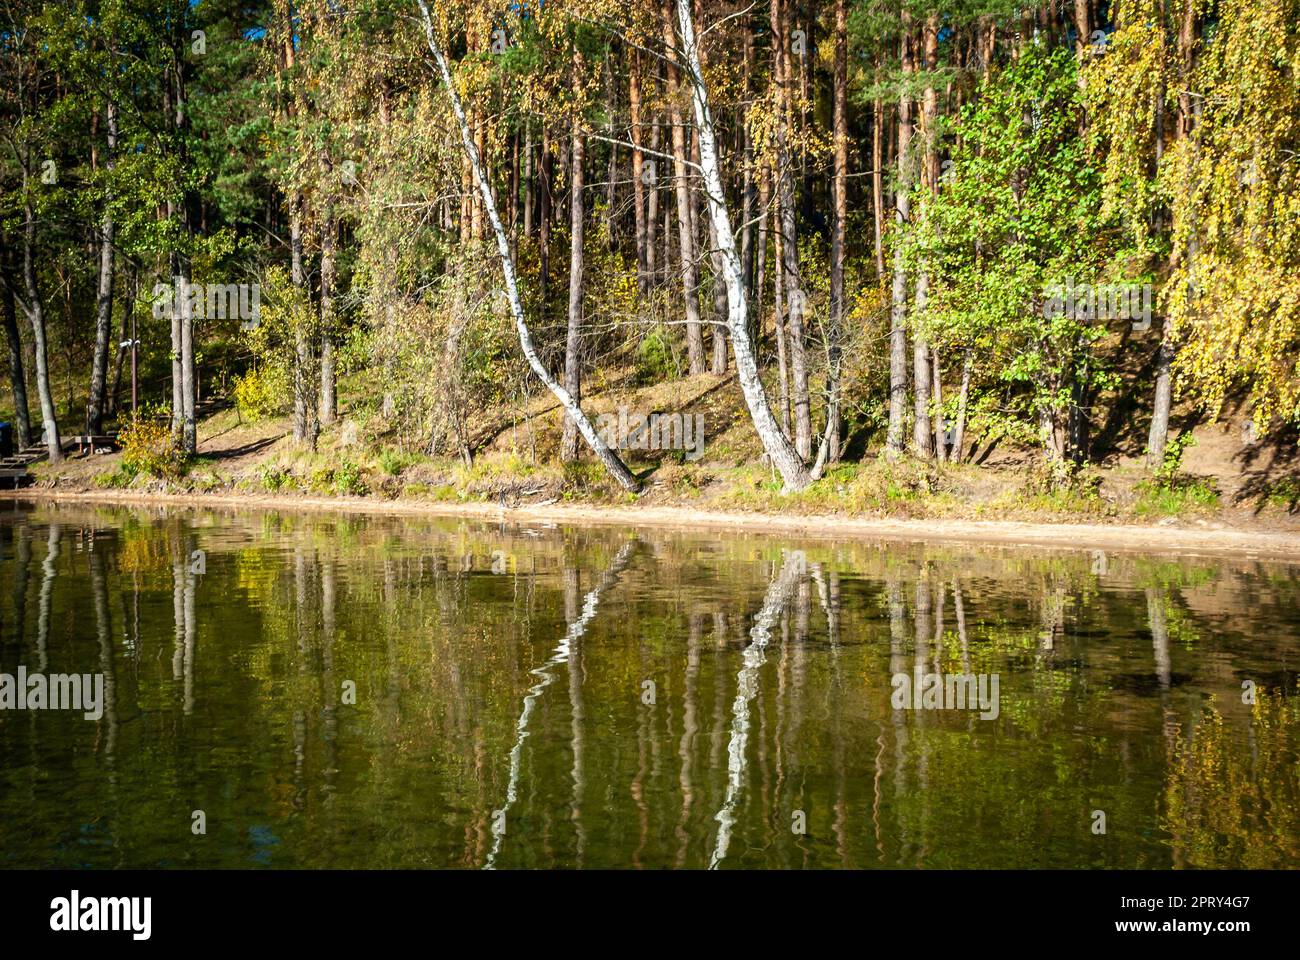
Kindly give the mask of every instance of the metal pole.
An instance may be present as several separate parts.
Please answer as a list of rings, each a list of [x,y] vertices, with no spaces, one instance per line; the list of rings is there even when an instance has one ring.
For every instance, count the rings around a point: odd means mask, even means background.
[[[137,338],[135,310],[132,303],[131,337],[132,389],[132,410],[133,416],[137,413],[138,405],[137,349],[139,342]]]

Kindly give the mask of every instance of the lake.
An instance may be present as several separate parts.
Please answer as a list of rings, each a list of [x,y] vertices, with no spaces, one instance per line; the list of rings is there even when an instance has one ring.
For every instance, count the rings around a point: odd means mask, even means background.
[[[1082,550],[920,543],[311,512],[8,502],[0,503],[0,675],[74,675],[102,678],[94,709],[0,709],[0,866],[243,868],[679,868],[1300,867],[1300,593],[1294,564]]]

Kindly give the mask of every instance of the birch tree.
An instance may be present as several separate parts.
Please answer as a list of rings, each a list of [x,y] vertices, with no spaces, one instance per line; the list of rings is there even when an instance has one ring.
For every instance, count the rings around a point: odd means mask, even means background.
[[[787,490],[800,491],[808,487],[813,478],[773,415],[767,395],[761,381],[747,325],[748,307],[740,260],[730,220],[725,192],[719,167],[716,134],[701,64],[689,0],[676,0],[677,21],[682,46],[683,72],[689,85],[700,145],[700,160],[708,209],[717,236],[728,297],[728,322],[739,381],[751,418],[767,455],[782,477]]]
[[[444,82],[460,132],[463,149],[469,163],[498,247],[506,290],[521,348],[531,369],[558,401],[568,417],[572,419],[581,435],[611,476],[626,490],[637,493],[641,484],[612,449],[605,443],[572,395],[549,372],[538,355],[527,322],[517,284],[515,267],[510,248],[509,237],[500,220],[488,175],[471,131],[465,111],[455,87],[446,58],[438,42],[432,18],[425,0],[416,0],[421,12],[426,40]]]

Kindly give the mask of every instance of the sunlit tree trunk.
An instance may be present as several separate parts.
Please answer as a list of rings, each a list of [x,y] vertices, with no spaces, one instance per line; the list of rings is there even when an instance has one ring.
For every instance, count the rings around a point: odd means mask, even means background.
[[[839,459],[840,437],[840,344],[845,325],[846,302],[845,281],[845,249],[848,208],[848,169],[847,64],[848,47],[847,24],[847,0],[835,0],[833,86],[833,140],[834,168],[833,191],[834,207],[831,244],[830,313],[828,328],[828,405],[823,460],[833,463]]]
[[[63,459],[62,447],[57,420],[57,414],[50,384],[47,338],[44,310],[36,276],[34,253],[35,237],[35,213],[29,202],[24,209],[26,220],[24,228],[23,274],[25,290],[25,311],[32,327],[36,378],[44,430],[44,438],[50,462],[57,462]]]
[[[787,342],[790,367],[795,447],[800,457],[806,459],[811,455],[811,419],[808,374],[803,320],[806,307],[799,262],[796,204],[793,163],[789,143],[789,127],[793,113],[790,23],[791,19],[790,0],[773,0],[771,16],[774,48],[774,68],[777,99],[775,172],[782,247],[781,268],[783,272]]]
[[[724,278],[727,288],[729,308],[729,327],[739,383],[756,430],[767,454],[785,482],[785,488],[796,491],[805,489],[812,481],[797,452],[781,432],[772,414],[766,393],[761,382],[746,324],[748,311],[740,261],[730,220],[718,159],[715,130],[699,57],[694,27],[688,0],[676,0],[678,27],[686,60],[685,67],[691,91],[696,124],[700,135],[700,151],[705,193],[723,256]]]
[[[893,272],[891,288],[890,381],[889,419],[886,446],[887,455],[896,456],[903,451],[907,396],[907,275],[901,237],[896,235],[893,240]],[[910,191],[912,183],[913,167],[909,149],[912,133],[912,106],[907,86],[912,67],[910,39],[905,29],[901,41],[902,72],[904,79],[899,95],[897,135],[897,180],[894,192],[896,234],[901,235],[910,217]],[[904,13],[904,25],[911,22]]]
[[[573,419],[579,432],[613,478],[626,490],[637,491],[641,485],[618,457],[606,444],[581,409],[577,401],[550,373],[537,354],[526,320],[516,280],[515,267],[511,258],[508,237],[499,219],[491,191],[488,175],[472,137],[468,122],[444,55],[437,41],[432,18],[424,0],[416,0],[421,10],[427,44],[435,59],[460,129],[462,146],[469,159],[497,243],[506,289],[522,351],[532,370],[556,398],[568,416]]]
[[[648,295],[651,283],[648,255],[646,212],[645,156],[643,150],[641,75],[641,55],[639,50],[633,50],[629,67],[629,101],[630,133],[633,146],[631,154],[631,168],[634,203],[634,226],[638,276],[638,292],[643,297]]]
[[[114,246],[115,222],[107,195],[100,230],[100,257],[96,309],[96,335],[86,419],[86,433],[97,434],[102,432],[112,325],[112,311],[115,253]],[[106,156],[105,165],[110,175],[115,166],[115,154],[117,143],[117,120],[115,103],[110,99],[105,108],[106,132]]]
[[[572,152],[570,183],[570,231],[571,243],[567,332],[565,352],[565,387],[576,405],[581,402],[581,345],[584,284],[584,179],[585,139],[580,117],[575,113],[571,124]],[[562,460],[577,460],[579,450],[577,426],[572,416],[565,416],[560,451]]]
[[[688,165],[688,151],[684,118],[679,103],[679,84],[677,67],[670,60],[666,64],[667,90],[676,194],[681,279],[683,288],[689,372],[693,375],[703,373],[705,368],[704,349],[698,298],[698,270],[696,259],[694,227]],[[674,44],[670,0],[661,0],[661,13],[665,42],[670,52]]]

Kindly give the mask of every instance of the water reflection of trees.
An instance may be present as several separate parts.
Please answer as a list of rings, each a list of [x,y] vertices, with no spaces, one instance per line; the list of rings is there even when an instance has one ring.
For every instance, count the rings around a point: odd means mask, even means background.
[[[1296,588],[1267,565],[1168,561],[996,548],[924,548],[881,543],[801,544],[802,561],[772,539],[643,533],[632,564],[618,532],[370,518],[107,514],[58,507],[4,528],[5,665],[41,663],[111,675],[112,707],[93,729],[90,781],[115,784],[112,797],[73,796],[67,806],[80,823],[109,822],[121,864],[428,866],[1036,866],[1296,866],[1296,700],[1271,694],[1253,709],[1239,705],[1242,677],[1268,677],[1296,646]],[[914,671],[1001,673],[1001,717],[891,710],[889,676]],[[4,759],[23,746],[23,767],[53,764],[51,746],[87,735],[78,724],[2,718]],[[158,827],[203,806],[220,840],[199,850]],[[1251,618],[1276,625],[1253,645],[1239,641]],[[1106,809],[1109,834],[1091,836],[1089,812]],[[207,551],[207,573],[197,577],[187,563],[194,548]],[[41,842],[54,843],[59,831],[28,818]],[[356,683],[357,705],[341,703],[342,682]],[[807,813],[807,835],[790,830],[796,810]],[[656,684],[655,704],[640,702],[644,680]],[[34,776],[27,797],[53,802]],[[507,832],[493,829],[504,803]]]

